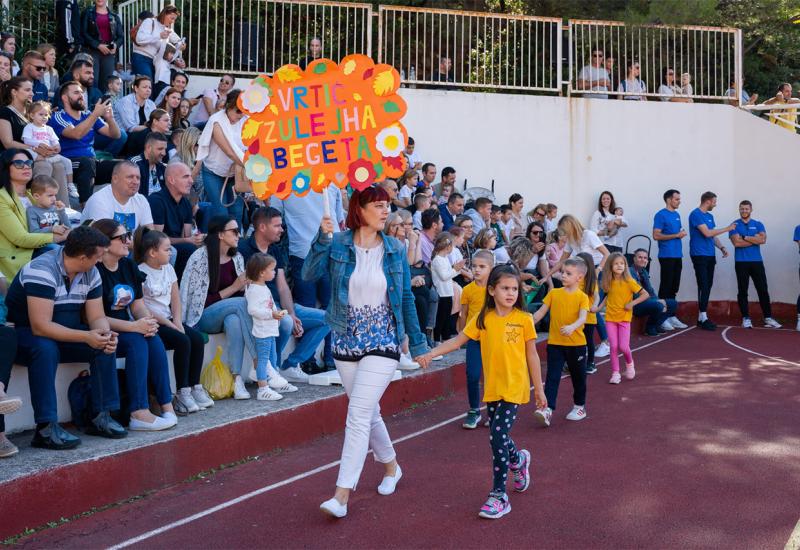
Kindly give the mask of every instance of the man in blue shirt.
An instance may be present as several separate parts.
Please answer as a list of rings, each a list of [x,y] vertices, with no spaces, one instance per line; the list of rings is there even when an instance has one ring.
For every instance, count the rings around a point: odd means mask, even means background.
[[[633,315],[637,317],[646,317],[645,335],[656,336],[667,331],[671,331],[678,328],[669,321],[675,317],[678,305],[675,299],[662,299],[658,298],[652,286],[647,268],[649,260],[648,251],[641,248],[634,251],[633,262],[629,270],[631,275],[650,296],[647,300],[638,304],[633,307]],[[685,329],[687,326],[681,323]]]
[[[82,207],[92,194],[96,168],[96,156],[93,145],[96,133],[114,139],[121,137],[120,131],[114,119],[110,100],[98,103],[88,112],[83,93],[83,88],[78,82],[70,81],[62,85],[59,90],[59,95],[65,108],[55,113],[49,121],[60,141],[62,155],[79,165],[74,171],[73,179],[78,189],[80,202]]]
[[[42,101],[49,102],[49,93],[47,88],[41,79],[42,79],[46,66],[45,60],[43,55],[36,50],[26,52],[22,60],[22,66],[19,74],[33,81],[33,96],[32,101]]]
[[[654,217],[652,234],[658,245],[658,257],[661,271],[658,297],[663,300],[675,300],[679,289],[682,270],[682,239],[687,235],[682,226],[680,215],[677,210],[681,201],[681,196],[679,190],[671,189],[665,192],[663,196],[665,207],[656,213]],[[686,328],[685,324],[681,327],[677,326],[673,328]]]
[[[749,281],[751,277],[757,292],[765,324],[768,328],[781,328],[780,324],[771,317],[771,307],[765,270],[760,250],[760,246],[766,243],[766,233],[764,225],[759,221],[751,218],[752,204],[749,200],[742,200],[739,206],[740,218],[733,223],[734,229],[729,234],[735,253],[735,268],[738,290],[737,299],[739,308],[743,318],[742,327],[747,328],[752,328],[752,322],[749,315],[748,296]]]
[[[717,229],[711,212],[717,203],[717,197],[715,193],[709,191],[701,194],[701,204],[691,212],[689,217],[690,255],[694,268],[698,289],[698,303],[699,313],[697,325],[700,329],[713,331],[717,326],[707,318],[707,309],[712,286],[716,262],[715,247],[721,250],[723,259],[728,257],[728,252],[718,239],[719,235],[732,231],[735,227],[735,223],[723,228]]]
[[[464,197],[459,193],[453,192],[448,199],[447,203],[438,206],[440,212],[444,230],[446,231],[453,226],[457,217],[463,214],[464,208]]]
[[[793,240],[795,241],[798,246],[798,250],[800,251],[800,225],[795,227]],[[796,330],[800,332],[800,294],[797,301],[797,314],[798,316]]]

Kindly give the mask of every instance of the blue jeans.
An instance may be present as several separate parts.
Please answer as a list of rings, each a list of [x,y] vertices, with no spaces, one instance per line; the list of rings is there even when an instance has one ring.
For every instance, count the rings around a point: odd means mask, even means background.
[[[132,53],[131,57],[132,71],[133,75],[147,75],[152,81],[154,77],[154,66],[153,59],[138,53]]]
[[[126,382],[129,400],[129,412],[145,409],[149,409],[148,383],[154,387],[156,397],[160,405],[171,404],[172,396],[169,374],[169,369],[166,352],[162,341],[159,336],[145,337],[140,333],[120,332],[118,337],[117,356],[125,358]]]
[[[69,362],[88,363],[90,368],[90,379],[93,413],[113,411],[119,409],[119,394],[116,370],[116,354],[106,354],[101,350],[96,350],[85,344],[60,342],[45,337],[35,336],[29,327],[16,327],[18,345],[17,362],[28,366],[28,375],[35,420],[38,424],[58,422],[57,396],[55,388],[55,377],[59,362]],[[87,327],[76,327],[85,331]]]
[[[482,370],[482,360],[480,342],[475,340],[468,340],[466,347],[466,372],[468,399],[470,409],[479,409],[480,405],[480,381]]]
[[[325,311],[318,309],[305,307],[295,303],[295,314],[301,322],[303,327],[303,336],[295,341],[295,347],[283,363],[280,369],[285,369],[297,366],[303,362],[313,358],[314,354],[320,343],[329,334],[330,329],[325,322]],[[276,340],[276,353],[278,357],[282,356],[282,352],[294,328],[293,318],[287,315],[281,321],[279,327],[279,335]]]
[[[674,316],[677,309],[677,301],[672,299],[666,299],[666,310],[663,309],[662,304],[654,297],[648,299],[641,303],[634,306],[632,314],[636,317],[647,317],[646,326],[648,329],[652,328],[654,329],[658,327],[668,318]]]
[[[242,219],[243,221],[244,203],[241,196],[237,196],[233,204],[229,207],[223,206],[220,197],[225,178],[218,175],[207,169],[203,163],[202,170],[202,174],[206,197],[206,200],[212,204],[208,213],[209,218],[218,215],[231,215],[243,228]],[[234,197],[234,192],[231,180],[226,188],[224,197],[226,203],[230,203]]]
[[[247,310],[247,305],[244,297],[231,297],[215,303],[205,309],[200,319],[194,328],[202,332],[212,334],[224,332],[227,338],[227,357],[229,368],[234,375],[239,375],[241,371],[245,345],[253,358],[257,357],[254,339],[252,335],[252,319]]]
[[[331,285],[329,275],[324,275],[315,281],[306,281],[300,275],[302,271],[305,259],[289,255],[289,267],[294,279],[294,291],[293,291],[295,303],[310,308],[316,308],[318,302],[323,310],[327,309],[331,295]],[[331,349],[331,337],[329,333],[325,338],[323,361],[325,365],[333,365],[333,357]]]
[[[95,134],[94,147],[97,150],[103,151],[115,157],[119,156],[127,141],[128,135],[124,129],[120,128],[120,138],[110,138],[98,133]]]
[[[268,379],[267,370],[268,361],[275,369],[277,364],[276,341],[276,337],[269,337],[259,338],[255,337],[255,343],[257,354],[256,372],[258,381],[264,381]]]

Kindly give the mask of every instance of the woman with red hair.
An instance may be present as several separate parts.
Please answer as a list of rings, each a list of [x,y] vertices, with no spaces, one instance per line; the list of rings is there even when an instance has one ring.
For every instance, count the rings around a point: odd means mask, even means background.
[[[420,332],[410,281],[410,274],[405,246],[396,239],[382,233],[390,208],[390,199],[383,187],[373,186],[361,191],[355,191],[350,199],[346,223],[348,230],[335,234],[332,219],[327,216],[323,217],[319,233],[304,264],[302,275],[305,280],[315,280],[329,273],[331,282],[331,298],[326,313],[326,320],[332,330],[334,360],[349,400],[344,442],[335,496],[321,505],[321,511],[338,518],[346,516],[349,494],[356,486],[370,445],[376,460],[384,465],[385,475],[377,491],[383,495],[391,495],[402,475],[391,440],[380,414],[379,402],[398,365],[401,344],[408,335],[411,354],[416,358],[427,351],[425,336]]]

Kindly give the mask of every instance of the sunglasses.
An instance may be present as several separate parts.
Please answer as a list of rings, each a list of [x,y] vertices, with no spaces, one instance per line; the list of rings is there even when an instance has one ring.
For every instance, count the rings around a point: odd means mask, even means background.
[[[109,240],[114,240],[118,239],[123,243],[129,243],[132,237],[132,233],[129,231],[122,234],[114,236]]]
[[[541,231],[531,231],[530,235],[541,235],[545,232]]]
[[[536,211],[534,214],[538,216],[544,216],[547,214],[544,212],[540,211]]]
[[[29,159],[24,160],[16,159],[11,161],[10,165],[17,169],[21,170],[27,168],[32,168],[33,164],[33,161]]]
[[[232,232],[239,237],[241,234],[238,228],[230,228],[228,229],[223,230],[223,233]]]

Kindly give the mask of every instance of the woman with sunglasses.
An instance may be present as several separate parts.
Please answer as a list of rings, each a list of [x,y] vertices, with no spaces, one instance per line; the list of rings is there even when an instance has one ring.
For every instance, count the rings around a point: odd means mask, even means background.
[[[11,280],[20,269],[34,257],[48,249],[48,245],[63,242],[69,232],[65,230],[52,233],[29,233],[27,225],[25,207],[21,198],[27,197],[27,186],[32,177],[33,158],[29,151],[11,148],[0,153],[0,270]]]
[[[174,427],[178,423],[173,407],[168,362],[165,348],[157,332],[160,325],[145,305],[142,284],[142,277],[135,262],[129,258],[132,234],[116,220],[103,219],[94,222],[91,226],[108,237],[111,242],[97,265],[102,281],[104,310],[111,329],[118,333],[117,357],[125,357],[125,366],[130,418],[129,429],[133,431],[159,431]],[[156,398],[161,408],[161,416],[154,415],[149,408],[148,384],[154,387]]]
[[[671,102],[688,103],[692,102],[691,98],[681,96],[681,89],[676,83],[675,72],[672,67],[664,67],[662,75],[662,82],[658,89],[658,94],[661,95],[660,100],[667,102]]]
[[[220,78],[217,88],[208,88],[203,91],[200,102],[193,110],[191,114],[190,121],[195,125],[202,128],[212,115],[222,110],[226,107],[226,103],[228,95],[233,89],[235,82],[235,77],[231,74],[224,73]]]
[[[257,356],[252,330],[252,318],[248,312],[244,292],[247,282],[244,259],[237,249],[240,236],[238,223],[231,216],[214,216],[210,221],[203,245],[190,256],[180,283],[180,292],[183,319],[186,324],[197,330],[211,334],[224,332],[227,340],[227,363],[234,377],[234,399],[250,399],[250,394],[245,388],[241,373],[245,346],[253,359]]]

